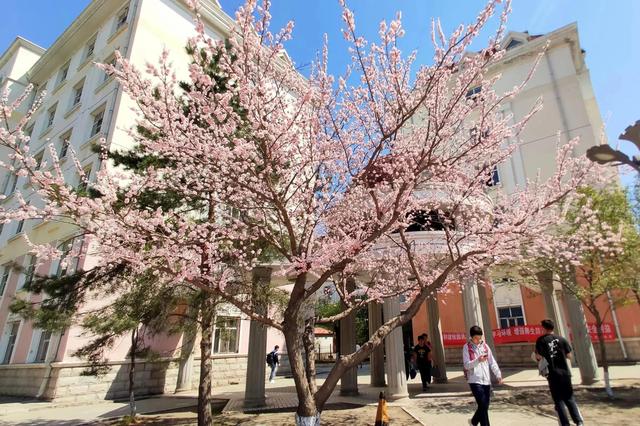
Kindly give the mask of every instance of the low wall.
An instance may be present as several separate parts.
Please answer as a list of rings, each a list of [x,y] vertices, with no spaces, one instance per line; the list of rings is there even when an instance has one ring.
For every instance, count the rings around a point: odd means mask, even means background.
[[[108,362],[109,372],[98,377],[83,375],[87,364],[83,363],[53,363],[50,367],[45,364],[16,364],[0,365],[0,395],[7,396],[38,397],[64,403],[77,403],[100,400],[128,399],[128,387],[129,361]],[[143,396],[174,392],[176,388],[179,364],[177,359],[161,359],[152,361],[144,361],[136,363],[136,384],[135,391],[137,396]],[[212,387],[245,382],[247,365],[247,355],[232,354],[212,357]],[[200,358],[195,358],[192,372],[192,388],[197,390],[200,371]],[[281,356],[281,366],[277,375],[284,375],[290,371],[287,357]],[[265,373],[269,374],[268,366]]]
[[[510,344],[502,344],[496,346],[496,359],[500,365],[511,366],[532,366],[531,354],[534,349],[534,343],[512,343]],[[625,360],[618,340],[605,343],[607,351],[607,357],[609,361],[614,363],[630,361],[640,362],[640,338],[629,338],[624,340],[628,358]],[[454,365],[460,365],[462,362],[462,346],[458,347],[445,347],[445,355],[447,364]],[[600,351],[598,342],[593,344],[597,360],[600,362]]]

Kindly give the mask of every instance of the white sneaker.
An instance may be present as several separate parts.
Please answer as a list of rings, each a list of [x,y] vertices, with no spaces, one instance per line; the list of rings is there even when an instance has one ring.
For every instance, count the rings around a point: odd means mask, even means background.
[[[273,379],[268,382],[272,384],[275,382]]]

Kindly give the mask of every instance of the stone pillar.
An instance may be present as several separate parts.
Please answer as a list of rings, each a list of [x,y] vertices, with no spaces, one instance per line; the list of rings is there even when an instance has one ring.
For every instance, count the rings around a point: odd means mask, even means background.
[[[582,385],[591,385],[599,380],[598,375],[597,362],[593,346],[588,332],[586,320],[581,302],[572,294],[565,292],[565,300],[567,305],[569,320],[573,337],[572,342],[576,361],[580,371]]]
[[[553,273],[550,271],[544,271],[537,274],[539,284],[545,307],[545,315],[555,323],[555,332],[560,335],[568,339],[569,337],[560,300],[554,287],[553,278]]]
[[[495,355],[496,351],[492,330],[493,332],[489,310],[489,305],[487,292],[486,287],[482,284],[476,284],[477,288],[480,305],[481,316],[483,325],[480,326],[483,328],[484,336],[484,340],[490,348]]]
[[[437,292],[427,298],[428,332],[432,350],[432,375],[435,383],[447,383],[446,362],[445,354],[441,330],[441,324],[439,314],[439,307],[437,297]]]
[[[408,397],[407,382],[406,377],[402,328],[397,326],[385,339],[386,366],[388,385],[388,399],[396,399]],[[399,297],[395,296],[384,300],[383,307],[383,317],[385,322],[401,314],[400,308]]]
[[[251,319],[250,327],[249,346],[247,360],[247,371],[244,403],[245,407],[257,407],[264,406],[266,401],[265,390],[265,381],[266,365],[265,361],[267,340],[267,325]],[[264,315],[268,312],[268,307],[264,296],[270,284],[272,268],[260,267],[256,267],[252,272],[252,284],[253,288],[252,297],[256,304],[256,313]]]
[[[485,331],[482,314],[481,305],[480,307],[481,301],[479,295],[478,287],[475,278],[468,278],[463,281],[462,290],[463,310],[465,322],[465,335],[468,335],[470,327],[476,325],[480,326]]]
[[[179,362],[177,382],[175,392],[187,391],[192,389],[192,381],[194,358],[195,336],[193,332],[184,332],[182,342],[181,354]]]
[[[340,320],[340,357],[354,353],[356,350],[356,313],[355,311],[346,317]],[[358,367],[357,365],[345,371],[340,380],[340,395],[349,396],[358,395],[357,376],[358,378]],[[347,287],[348,291],[353,291],[355,288],[355,282],[348,282]]]
[[[384,345],[380,345],[370,354],[370,371],[371,385],[377,387],[385,387],[384,355]],[[382,315],[382,306],[376,302],[370,302],[368,305],[369,331],[369,337],[383,324]]]

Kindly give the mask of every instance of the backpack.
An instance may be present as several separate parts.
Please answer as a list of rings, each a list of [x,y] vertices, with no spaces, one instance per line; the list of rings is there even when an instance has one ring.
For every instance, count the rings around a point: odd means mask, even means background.
[[[266,362],[268,365],[272,365],[274,362],[274,354],[273,352],[269,352],[266,356]]]
[[[470,343],[466,343],[465,346],[466,346],[468,351],[469,357],[471,361],[475,359],[475,353],[472,348]],[[465,368],[464,369],[464,364],[463,366],[463,370],[465,379],[468,380],[469,370]],[[489,354],[488,353],[488,349],[485,341],[482,345],[483,346],[485,353]]]

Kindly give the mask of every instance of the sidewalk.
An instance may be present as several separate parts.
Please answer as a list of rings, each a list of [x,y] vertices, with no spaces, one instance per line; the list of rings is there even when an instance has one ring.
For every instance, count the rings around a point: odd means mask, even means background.
[[[409,382],[409,397],[396,401],[391,401],[390,405],[401,407],[422,424],[450,426],[465,423],[474,411],[475,405],[460,369],[449,369],[449,384],[433,384],[427,392],[422,392],[418,378]],[[55,403],[11,398],[0,398],[0,425],[45,425],[66,426],[84,424],[101,419],[120,417],[128,413],[128,403],[105,401],[77,406],[61,406]],[[556,425],[557,420],[534,409],[528,410],[514,405],[498,402],[490,409],[496,424],[531,426],[536,425]],[[153,397],[137,401],[138,413],[143,414],[178,409],[196,405],[195,390],[185,393]],[[495,396],[509,394],[513,389],[539,387],[546,392],[547,384],[534,369],[504,369],[505,386],[496,387]],[[266,383],[266,389],[268,409],[280,409],[297,406],[297,399],[293,379],[281,377],[273,384]],[[363,405],[377,404],[378,393],[386,388],[370,387],[369,370],[366,365],[359,372],[358,380],[360,395],[356,397],[340,397],[338,387],[330,399],[330,403],[347,403]],[[229,399],[225,411],[243,411],[244,383],[216,388],[213,395],[214,399]],[[640,384],[640,365],[611,366],[610,373],[616,386]],[[322,384],[328,372],[321,370],[317,384]],[[578,369],[573,370],[574,383],[578,385],[580,378]]]

